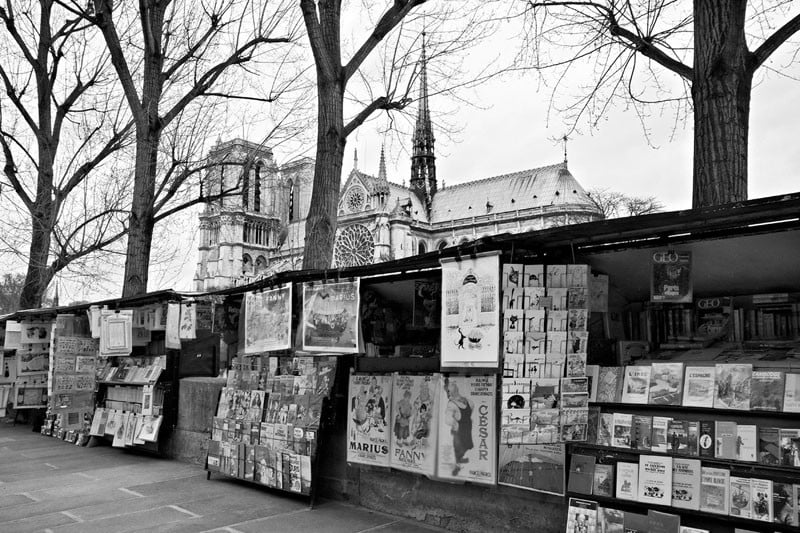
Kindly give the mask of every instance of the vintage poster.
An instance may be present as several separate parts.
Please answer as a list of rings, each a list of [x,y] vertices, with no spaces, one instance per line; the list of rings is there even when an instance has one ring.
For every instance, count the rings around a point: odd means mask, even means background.
[[[440,375],[405,375],[395,374],[393,380],[392,400],[391,455],[390,466],[397,469],[431,476],[435,474],[438,420],[438,397]]]
[[[529,490],[559,495],[565,495],[565,449],[563,444],[541,444],[539,445],[500,445],[499,450],[498,473],[498,483]]]
[[[167,303],[165,330],[165,347],[168,349],[180,349],[181,347],[179,332],[180,330],[180,304],[176,303]]]
[[[390,462],[391,408],[393,375],[377,375],[351,374],[349,385],[349,404],[347,462],[389,467]]]
[[[437,476],[445,479],[460,480],[492,485],[496,484],[496,446],[495,439],[496,431],[495,408],[496,380],[495,376],[451,376],[443,376],[439,396],[439,422]]]
[[[180,314],[179,337],[181,339],[192,339],[196,338],[196,309],[192,302],[180,303]]]
[[[651,302],[692,303],[693,289],[691,275],[691,252],[678,252],[670,250],[658,250],[651,253]]]
[[[473,367],[484,368],[497,368],[499,364],[500,343],[499,288],[500,279],[499,254],[494,253],[460,260],[442,260],[442,290],[443,296],[442,317],[441,368]]]
[[[359,291],[360,279],[351,281],[328,283],[306,283],[303,287],[303,299],[302,328],[303,350],[351,353],[358,353],[358,329]]]
[[[290,349],[291,329],[292,285],[289,283],[274,289],[249,292],[245,294],[244,354],[252,354],[275,350]]]
[[[419,327],[439,327],[440,323],[441,309],[441,281],[415,281],[413,303],[413,325]]]

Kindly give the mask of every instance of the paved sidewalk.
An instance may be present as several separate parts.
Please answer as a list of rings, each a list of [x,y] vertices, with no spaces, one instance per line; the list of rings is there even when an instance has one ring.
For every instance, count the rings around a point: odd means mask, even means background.
[[[30,426],[11,426],[0,422],[0,531],[7,533],[38,531],[57,533],[164,532],[319,532],[349,533],[364,532],[422,532],[443,531],[414,522],[339,502],[324,501],[311,510],[307,500],[270,491],[251,484],[216,475],[208,482],[203,468],[170,460],[135,454],[107,446],[83,448],[32,432]]]

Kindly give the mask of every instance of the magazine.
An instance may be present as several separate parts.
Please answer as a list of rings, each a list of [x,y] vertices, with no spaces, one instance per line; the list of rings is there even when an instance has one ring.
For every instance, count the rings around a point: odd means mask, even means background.
[[[722,408],[744,410],[750,410],[750,404],[752,369],[752,364],[716,364],[714,408]]]

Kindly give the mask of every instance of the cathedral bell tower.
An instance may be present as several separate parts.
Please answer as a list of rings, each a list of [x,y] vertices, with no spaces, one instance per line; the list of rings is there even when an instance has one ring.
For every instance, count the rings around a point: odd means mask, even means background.
[[[434,148],[434,138],[430,114],[428,98],[427,73],[425,39],[424,31],[422,37],[422,50],[420,62],[420,85],[418,103],[418,111],[415,128],[412,139],[413,150],[411,159],[412,163],[411,168],[410,189],[416,193],[422,201],[430,214],[433,197],[436,193],[437,187]]]

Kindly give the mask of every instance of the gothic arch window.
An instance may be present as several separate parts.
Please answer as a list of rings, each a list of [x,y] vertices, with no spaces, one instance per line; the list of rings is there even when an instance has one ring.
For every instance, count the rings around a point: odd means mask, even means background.
[[[294,220],[294,214],[295,192],[295,187],[293,181],[290,180],[289,183],[288,209],[288,221],[290,222]]]
[[[427,252],[426,246],[424,242],[421,239],[418,244],[418,254],[423,254]]]
[[[370,231],[364,226],[360,224],[353,224],[337,230],[337,233],[333,251],[334,267],[347,267],[371,264],[374,262],[374,254],[375,246],[374,239]]]
[[[448,244],[446,240],[441,240],[437,246],[438,251],[439,250],[442,250],[446,248],[447,248]]]
[[[260,160],[255,166],[254,181],[254,211],[258,213],[261,211],[261,182],[262,178],[261,174],[263,166],[263,164]]]
[[[243,254],[242,259],[242,270],[243,274],[250,273],[253,269],[253,265],[251,257],[247,254]]]
[[[249,169],[245,166],[242,173],[242,206],[245,210],[249,208],[249,192],[250,184],[249,173]]]
[[[256,262],[256,272],[259,273],[263,272],[266,269],[267,265],[267,261],[265,257],[261,255],[257,257]]]

